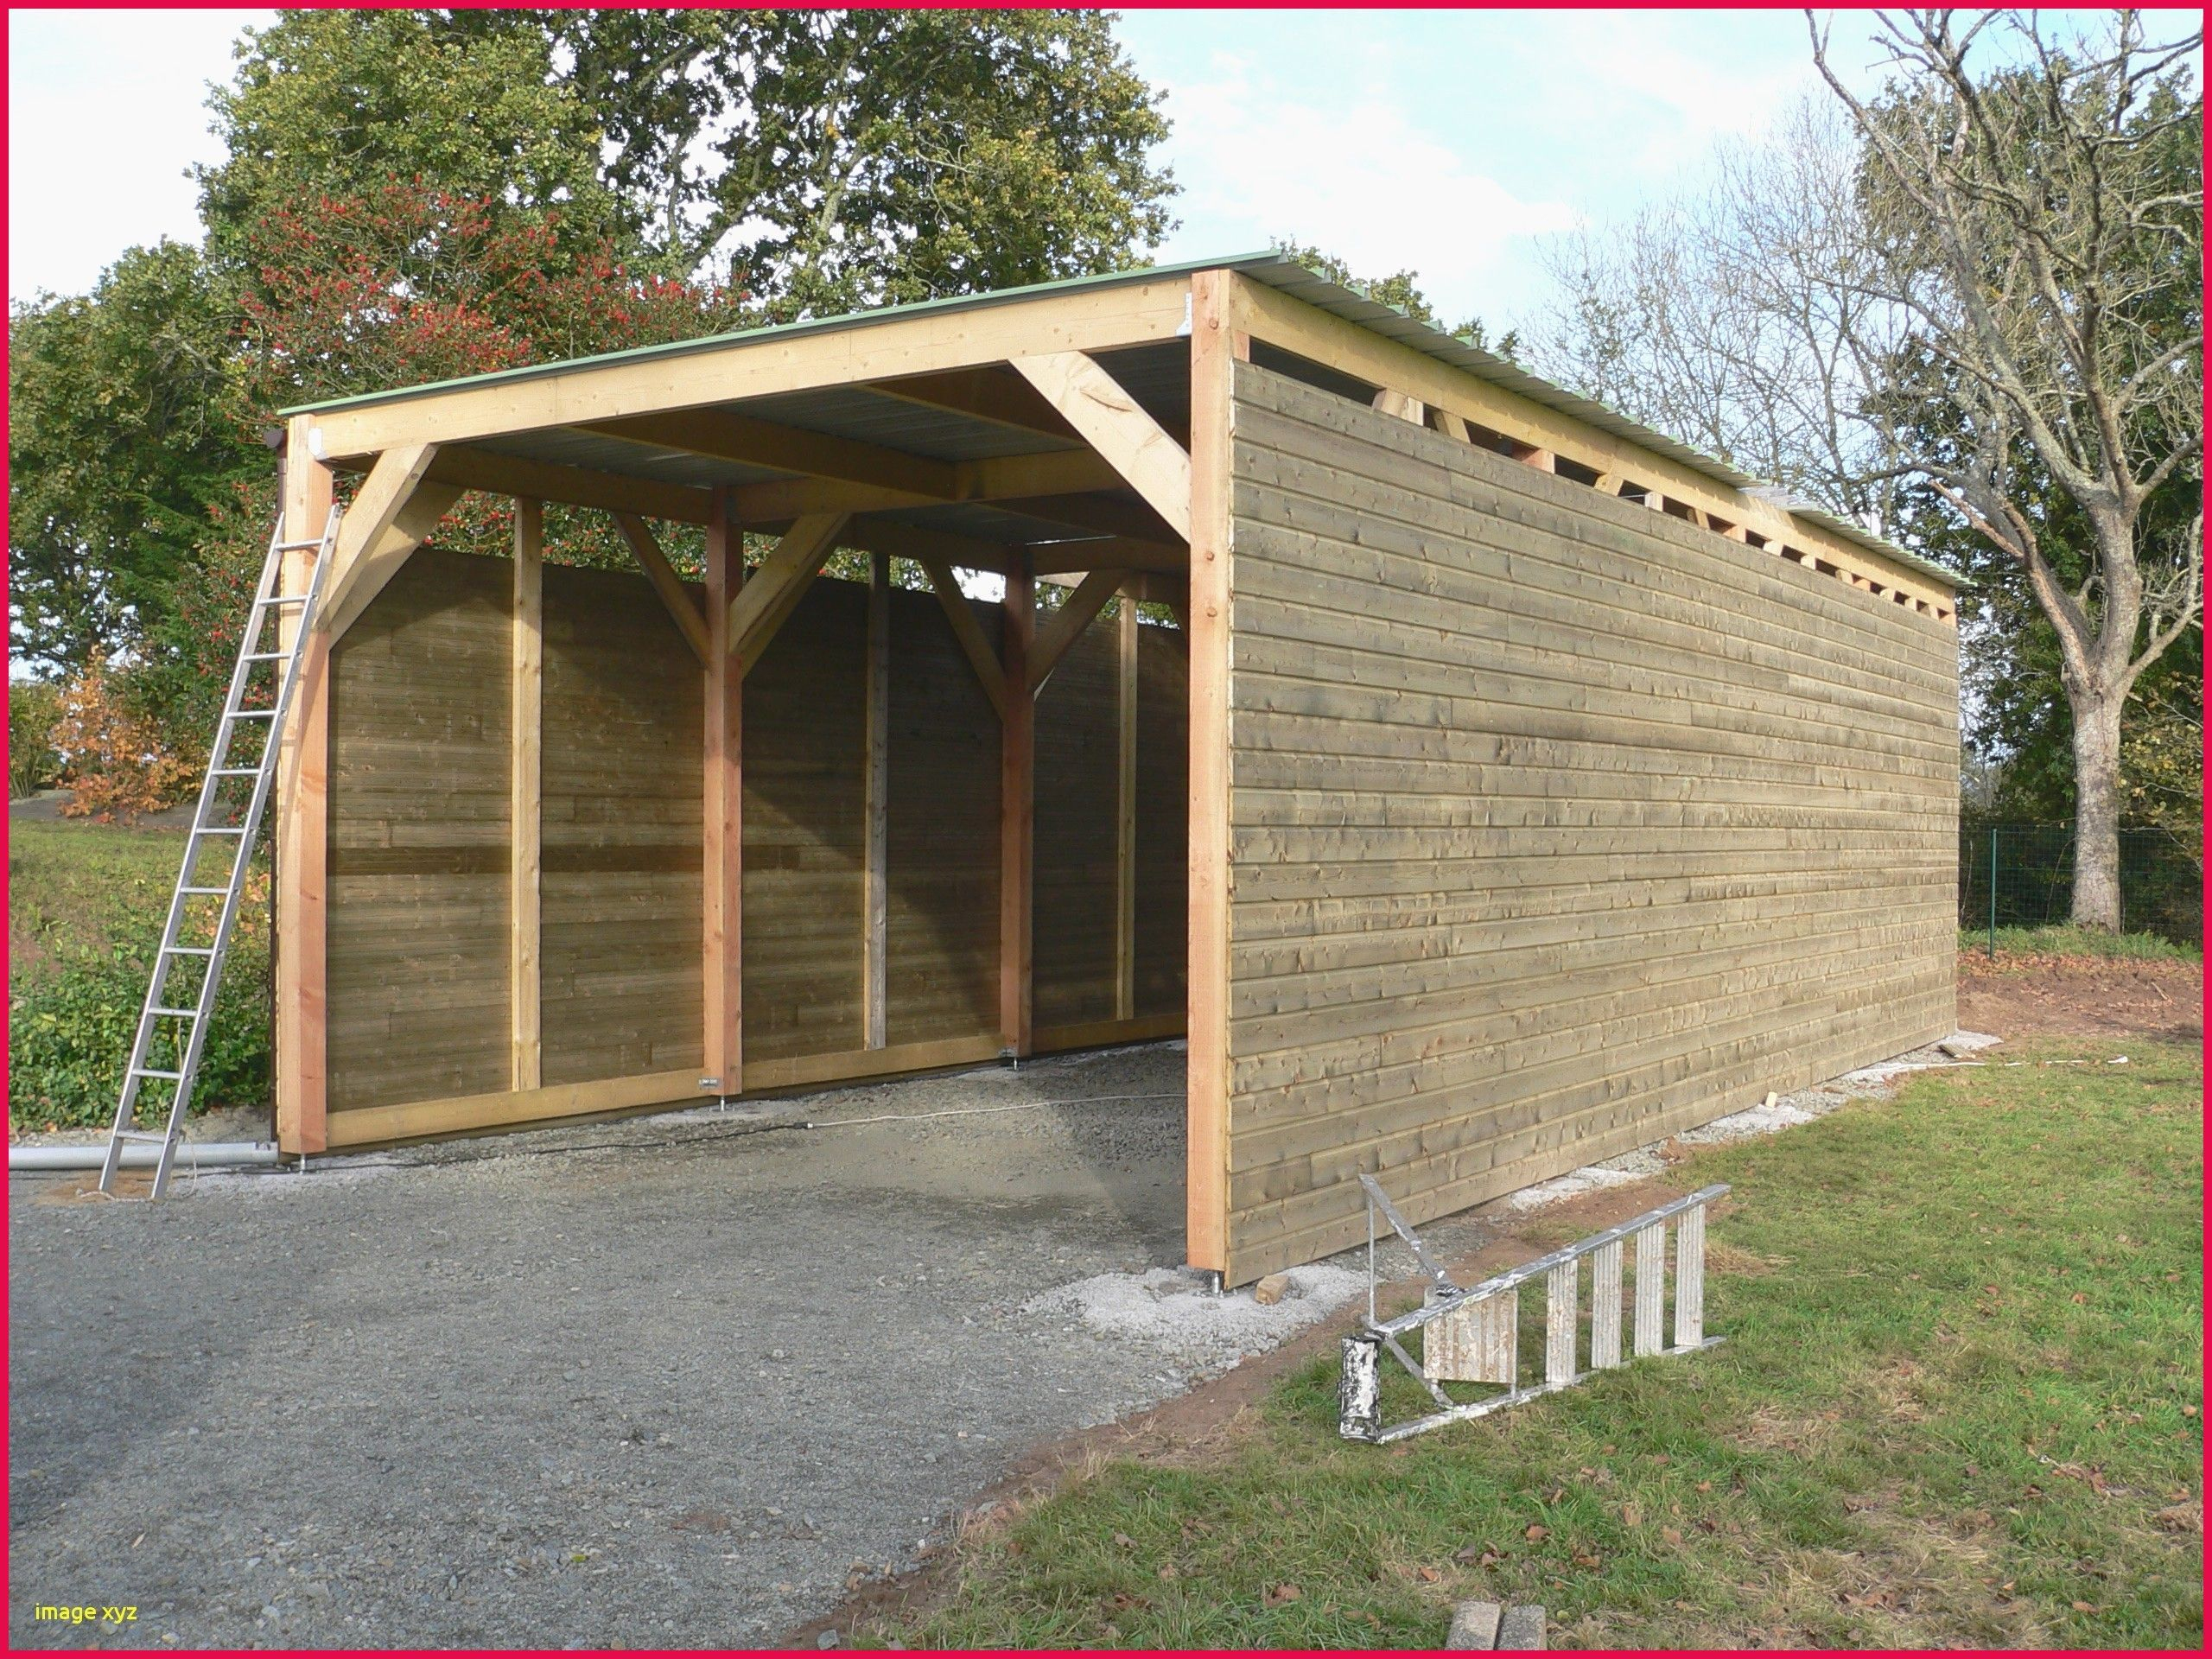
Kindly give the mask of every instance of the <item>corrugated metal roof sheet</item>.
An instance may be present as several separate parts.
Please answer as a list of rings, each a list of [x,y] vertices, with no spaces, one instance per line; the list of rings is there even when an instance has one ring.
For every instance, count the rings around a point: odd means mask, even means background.
[[[1680,464],[1732,489],[1754,492],[1800,518],[1955,588],[1971,585],[1965,576],[1701,453],[1347,286],[1323,277],[1272,250],[1264,252],[1141,268],[758,328],[308,404],[284,410],[286,416],[391,402],[457,388],[538,378],[581,367],[688,355],[772,336],[784,338],[866,327],[919,315],[975,309],[1058,293],[1129,284],[1205,270],[1228,269],[1607,434]],[[861,433],[851,413],[834,408],[836,388],[767,402],[789,404],[788,418],[827,431]],[[925,430],[942,442],[941,423],[923,418],[913,421],[913,437]],[[878,427],[879,442],[897,442]]]

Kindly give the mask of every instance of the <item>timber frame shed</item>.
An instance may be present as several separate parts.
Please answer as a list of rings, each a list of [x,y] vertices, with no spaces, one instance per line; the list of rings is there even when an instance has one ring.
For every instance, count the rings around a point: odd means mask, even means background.
[[[340,474],[355,476],[284,741],[276,820],[278,1138],[295,1154],[1179,1035],[1187,1036],[1187,1261],[1239,1284],[1363,1236],[1363,1171],[1416,1221],[1453,1211],[1942,1035],[1954,1022],[1958,578],[1272,253],[1090,277],[521,369],[288,410],[285,539],[319,537]],[[544,503],[611,513],[637,557],[630,573],[545,561]],[[514,499],[512,562],[423,545],[465,490]],[[704,583],[683,581],[664,553],[665,525],[703,526]],[[817,578],[838,549],[869,555],[870,581]],[[967,597],[957,571],[1001,577],[1002,601]],[[892,582],[892,558],[915,561],[934,591]]]

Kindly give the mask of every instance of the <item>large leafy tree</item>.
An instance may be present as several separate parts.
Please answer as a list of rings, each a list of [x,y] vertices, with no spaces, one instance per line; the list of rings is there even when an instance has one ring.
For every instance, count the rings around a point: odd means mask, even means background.
[[[461,26],[499,33],[544,30],[570,64],[563,83],[605,120],[611,156],[607,172],[634,235],[671,272],[690,272],[710,260],[780,318],[1003,287],[1123,267],[1167,229],[1172,179],[1149,164],[1148,151],[1167,131],[1153,92],[1113,40],[1111,15],[1078,10],[595,10],[459,14]]]
[[[161,608],[169,573],[189,559],[211,509],[243,471],[265,464],[235,418],[235,296],[193,246],[166,242],[126,251],[88,296],[41,297],[11,312],[10,333],[10,558],[12,657],[38,665],[73,664],[120,648]]]
[[[1152,91],[1120,54],[1108,14],[1063,11],[580,9],[290,12],[242,40],[238,77],[213,99],[229,157],[201,173],[205,218],[226,252],[277,202],[361,193],[398,176],[524,210],[560,206],[572,228],[614,231],[625,257],[673,278],[712,274],[780,318],[1001,287],[1123,266],[1166,231],[1172,181],[1147,159],[1166,127]]]
[[[1895,77],[1881,99],[1862,101],[1827,67],[1824,35],[1815,25],[1815,58],[1866,143],[1861,183],[1875,257],[1860,280],[1910,321],[1913,352],[1932,372],[1891,389],[1908,397],[1917,386],[1937,400],[1925,418],[1948,442],[1900,456],[1901,465],[1979,536],[2017,564],[2055,639],[2071,721],[2075,830],[2074,921],[2117,930],[2123,713],[2141,677],[2202,620],[2202,98],[2190,62],[2202,35],[2153,45],[2133,11],[2118,13],[2106,35],[2059,37],[2032,16],[1928,11],[1881,16]],[[2055,493],[2084,531],[2075,543],[2050,534],[2037,509]],[[2165,532],[2152,504],[2175,486],[2185,487],[2191,507],[2177,534]],[[1975,48],[2005,36],[2025,68],[1987,70]]]
[[[213,128],[226,149],[222,161],[194,169],[211,255],[222,263],[245,264],[248,242],[277,213],[327,198],[354,199],[400,181],[524,216],[562,208],[560,222],[581,235],[610,229],[614,205],[601,178],[601,121],[556,73],[544,29],[461,28],[443,11],[349,10],[286,10],[271,26],[243,31],[235,47],[236,74],[210,97]]]

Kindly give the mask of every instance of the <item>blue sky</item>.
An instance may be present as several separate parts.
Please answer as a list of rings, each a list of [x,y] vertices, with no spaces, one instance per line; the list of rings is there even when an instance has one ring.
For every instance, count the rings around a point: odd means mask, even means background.
[[[1542,296],[1540,238],[1584,217],[1604,222],[1679,188],[1721,141],[1757,133],[1788,103],[1815,89],[1802,15],[1796,11],[1160,10],[1126,12],[1119,31],[1139,70],[1164,91],[1177,130],[1162,153],[1183,185],[1179,226],[1159,251],[1167,258],[1244,251],[1280,238],[1325,246],[1368,276],[1414,268],[1445,315],[1506,325],[1528,315]],[[270,12],[214,10],[10,12],[10,296],[84,290],[130,244],[198,234],[188,165],[215,156],[203,105],[207,82],[227,78],[238,30]],[[1866,86],[1879,79],[1864,16],[1844,13],[1836,23],[1838,63]]]

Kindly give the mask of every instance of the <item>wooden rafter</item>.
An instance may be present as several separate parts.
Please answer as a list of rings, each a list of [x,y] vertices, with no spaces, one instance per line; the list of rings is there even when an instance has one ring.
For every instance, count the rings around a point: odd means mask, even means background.
[[[632,417],[617,421],[580,423],[576,429],[664,450],[913,493],[926,499],[957,500],[962,482],[957,464],[879,445],[762,420],[726,410],[710,408]]]
[[[1086,575],[1039,631],[1029,658],[1027,678],[1029,691],[1033,697],[1042,689],[1060,660],[1131,574],[1124,569],[1096,570]]]
[[[918,556],[950,624],[952,632],[1002,722],[1007,717],[1008,698],[1006,672],[957,582],[952,565],[944,559],[929,554]]]
[[[432,481],[492,493],[613,512],[627,512],[654,519],[703,525],[709,516],[709,493],[704,489],[518,457],[466,446],[442,447],[426,476]]]
[[[1371,401],[1371,406],[1379,412],[1393,416],[1417,425],[1427,425],[1428,415],[1427,405],[1420,399],[1406,393],[1385,387],[1376,392]]]
[[[729,606],[729,639],[741,677],[757,664],[779,631],[797,607],[806,589],[832,553],[849,516],[842,512],[810,515],[797,521],[747,582]]]
[[[648,576],[669,613],[704,667],[710,667],[713,660],[709,626],[649,527],[635,514],[618,513],[614,516],[637,560]]]
[[[1002,427],[1060,438],[1076,438],[1075,429],[1025,380],[998,368],[975,367],[870,383],[869,391],[925,407],[953,412]]]
[[[410,443],[385,453],[373,466],[344,517],[318,612],[317,626],[333,642],[343,636],[459,497],[458,487],[424,481],[424,474],[435,456],[435,446]]]
[[[733,493],[735,507],[744,523],[772,523],[823,511],[877,512],[963,502],[994,502],[1010,499],[1069,495],[1122,487],[1122,480],[1105,461],[1086,449],[1063,449],[947,464],[948,474],[942,488],[925,491],[883,479],[857,481],[828,476],[800,477],[739,486]]]
[[[1039,498],[1012,498],[994,504],[1005,511],[1103,536],[1122,537],[1151,545],[1156,556],[1166,556],[1181,563],[1185,552],[1185,540],[1147,503],[1121,496],[1092,494]]]
[[[1187,575],[1188,562],[1184,549],[1117,535],[1078,540],[1031,543],[1027,550],[1034,571],[1041,576],[1107,568],[1125,569],[1177,577]]]
[[[1186,451],[1093,359],[1078,351],[1014,359],[1013,365],[1185,541],[1190,535],[1190,459]]]

